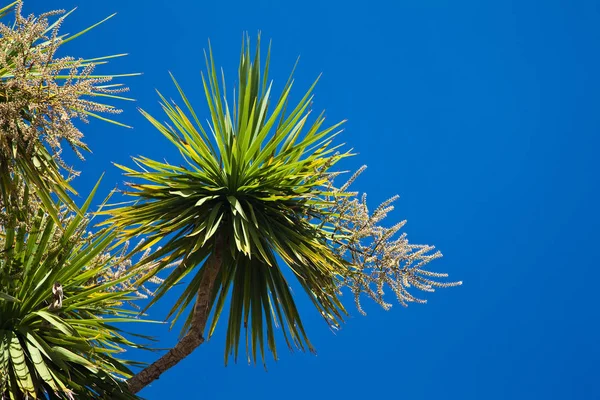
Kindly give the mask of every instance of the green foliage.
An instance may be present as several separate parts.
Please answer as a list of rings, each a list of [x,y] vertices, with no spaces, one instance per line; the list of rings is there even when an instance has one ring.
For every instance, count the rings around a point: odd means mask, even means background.
[[[338,173],[331,170],[340,159],[352,155],[333,143],[343,122],[328,126],[322,113],[312,119],[310,109],[315,82],[295,105],[289,106],[293,80],[291,75],[279,96],[274,97],[268,76],[270,52],[261,60],[260,37],[253,55],[247,36],[242,44],[237,87],[228,98],[224,74],[217,71],[211,49],[205,56],[207,72],[201,76],[210,119],[203,125],[177,81],[173,80],[184,106],[168,101],[159,93],[168,122],[162,123],[142,109],[142,114],[180,152],[184,163],[175,165],[138,156],[133,159],[138,168],[118,165],[132,181],[126,194],[134,198],[96,214],[109,216],[90,233],[87,212],[98,185],[80,210],[73,201],[70,180],[77,173],[61,160],[61,143],[67,142],[77,155],[89,150],[72,120],[92,117],[122,125],[97,113],[119,113],[117,109],[97,99],[132,100],[116,94],[127,89],[107,82],[120,75],[92,75],[92,68],[122,54],[85,60],[54,56],[59,47],[103,23],[106,19],[70,37],[57,32],[68,12],[51,24],[47,20],[61,11],[23,18],[21,1],[0,9],[0,19],[15,7],[15,22],[11,27],[0,23],[0,397],[13,399],[138,398],[132,394],[182,359],[184,353],[177,347],[160,360],[141,384],[126,386],[134,363],[122,360],[117,355],[129,347],[142,348],[115,324],[143,321],[126,304],[152,293],[143,286],[147,281],[161,285],[146,308],[150,307],[187,276],[188,282],[167,316],[174,323],[183,318],[183,332],[195,340],[177,344],[189,353],[202,342],[198,335],[212,310],[207,336],[211,338],[222,315],[227,321],[225,361],[237,356],[244,335],[248,362],[265,361],[265,349],[277,359],[275,331],[279,327],[289,348],[313,351],[286,277],[288,268],[330,327],[338,327],[346,312],[338,296],[341,290],[350,290],[361,313],[361,296],[366,295],[386,309],[391,306],[384,298],[384,287],[389,287],[401,304],[426,302],[407,290],[413,288],[427,292],[462,284],[443,280],[448,275],[423,269],[429,262],[442,256],[431,246],[409,244],[405,234],[396,237],[404,222],[386,228],[380,223],[393,208],[394,196],[370,213],[365,197],[346,190],[362,169],[339,189],[333,183]],[[128,240],[140,236],[144,239],[128,254]],[[144,255],[132,268],[131,258],[139,252]],[[195,313],[185,313],[196,300]],[[157,274],[170,269],[164,280]]]
[[[126,338],[113,323],[144,322],[134,316],[138,313],[123,306],[124,302],[135,299],[134,290],[122,284],[130,278],[129,271],[120,275],[114,273],[125,260],[108,253],[111,246],[115,244],[115,233],[110,229],[91,234],[87,229],[89,221],[82,217],[93,198],[91,194],[80,213],[59,213],[61,226],[57,226],[44,210],[39,209],[31,228],[21,224],[14,218],[5,226],[0,227],[0,329],[0,393],[10,394],[10,399],[20,399],[25,395],[33,398],[72,399],[75,392],[79,398],[109,398],[120,399],[137,398],[128,392],[123,380],[132,375],[127,363],[116,356],[127,347],[140,347]]]
[[[310,222],[327,216],[330,203],[323,200],[322,189],[327,182],[325,172],[341,158],[332,142],[341,123],[325,127],[323,113],[309,124],[313,85],[291,111],[286,112],[293,82],[291,76],[270,112],[271,86],[268,82],[269,56],[261,70],[260,42],[252,58],[249,41],[242,48],[239,70],[239,85],[235,91],[232,109],[227,102],[224,76],[220,85],[211,50],[206,57],[208,74],[202,78],[211,117],[207,129],[201,124],[183,91],[174,80],[187,112],[161,95],[163,109],[170,122],[164,125],[143,110],[143,115],[178,149],[186,162],[186,166],[177,166],[140,157],[133,159],[141,171],[119,165],[128,176],[142,182],[132,183],[128,194],[139,199],[136,203],[106,211],[112,217],[105,223],[114,225],[125,239],[141,234],[147,236],[146,248],[172,234],[162,249],[149,256],[145,263],[160,260],[157,271],[175,262],[181,261],[161,285],[150,305],[162,298],[167,291],[195,269],[194,276],[169,314],[176,321],[193,301],[201,280],[203,268],[196,269],[221,244],[226,247],[225,261],[218,277],[212,303],[216,310],[209,331],[210,336],[222,314],[227,296],[231,292],[226,347],[226,361],[231,352],[237,358],[241,332],[245,330],[248,359],[256,361],[258,350],[263,361],[265,336],[269,350],[277,357],[274,332],[274,326],[281,325],[288,346],[312,349],[281,267],[289,267],[327,322],[335,326],[341,319],[345,311],[335,294],[335,276],[346,268],[345,263],[327,246],[326,239],[331,233]],[[191,313],[184,326],[185,331],[191,322]]]

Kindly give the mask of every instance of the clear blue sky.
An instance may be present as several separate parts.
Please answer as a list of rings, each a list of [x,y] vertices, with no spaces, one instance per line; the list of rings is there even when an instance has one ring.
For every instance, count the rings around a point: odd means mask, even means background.
[[[131,55],[100,70],[107,72],[144,72],[143,76],[126,80],[138,104],[125,104],[121,120],[135,126],[131,131],[95,121],[83,131],[93,152],[75,185],[84,194],[103,171],[107,171],[102,188],[104,194],[124,180],[110,161],[132,165],[128,157],[137,154],[176,161],[179,156],[135,110],[137,105],[159,115],[154,87],[175,97],[167,72],[172,71],[195,102],[196,108],[206,115],[199,78],[202,66],[202,50],[210,37],[217,59],[233,82],[242,33],[262,31],[264,39],[273,39],[272,78],[281,86],[299,54],[296,95],[322,71],[323,77],[316,90],[315,110],[326,109],[330,122],[349,118],[343,139],[360,153],[347,167],[370,166],[355,188],[368,192],[373,205],[397,193],[402,196],[389,223],[408,218],[406,231],[413,242],[435,244],[445,255],[431,266],[465,282],[462,287],[435,292],[427,305],[395,306],[388,313],[368,303],[366,318],[354,311],[342,330],[333,335],[304,299],[300,302],[317,355],[283,353],[280,362],[270,364],[268,371],[242,363],[223,367],[223,334],[216,337],[142,393],[146,398],[231,399],[275,398],[298,399],[347,398],[456,399],[600,399],[598,380],[600,356],[597,286],[600,276],[597,259],[599,174],[600,82],[599,73],[600,5],[593,1],[455,1],[405,0],[384,2],[324,1],[60,0],[27,0],[26,12],[80,6],[62,29],[71,33],[112,13],[120,13],[111,22],[68,46],[69,53],[88,57],[129,51]],[[161,337],[160,346],[173,346],[177,334],[160,325],[147,332]],[[167,304],[151,308],[151,318],[163,318]]]

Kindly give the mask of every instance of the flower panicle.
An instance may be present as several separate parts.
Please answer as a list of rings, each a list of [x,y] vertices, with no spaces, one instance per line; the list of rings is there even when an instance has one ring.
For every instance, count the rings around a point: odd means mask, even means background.
[[[328,176],[327,192],[338,193],[328,198],[332,212],[326,222],[332,234],[329,239],[330,243],[340,257],[347,261],[350,267],[339,277],[338,286],[340,293],[343,288],[348,288],[353,295],[357,309],[361,314],[365,314],[361,301],[363,295],[369,298],[386,310],[391,309],[391,304],[384,299],[386,286],[390,288],[401,305],[406,306],[410,303],[425,304],[426,300],[415,296],[408,290],[412,288],[425,292],[434,292],[436,288],[447,288],[461,285],[463,281],[447,281],[442,279],[449,277],[446,273],[434,272],[424,269],[431,261],[442,257],[442,253],[436,250],[434,246],[426,245],[417,245],[409,243],[406,233],[399,233],[406,223],[406,219],[389,227],[380,224],[394,208],[393,204],[400,196],[393,196],[382,203],[371,213],[368,207],[366,193],[361,196],[347,191],[349,187],[366,168],[363,166],[344,184],[337,190],[333,181],[337,176]]]
[[[65,141],[74,151],[79,158],[83,159],[82,149],[86,149],[81,131],[75,126],[74,121],[78,119],[86,123],[90,115],[102,113],[117,114],[122,111],[118,108],[91,100],[99,95],[120,93],[128,89],[105,84],[113,79],[109,76],[99,77],[92,75],[95,67],[94,63],[71,57],[56,57],[57,51],[64,41],[58,32],[64,20],[64,10],[51,11],[40,15],[24,17],[22,13],[23,2],[18,2],[15,8],[15,22],[11,26],[0,23],[0,46],[3,50],[0,54],[0,121],[2,125],[2,132],[0,136],[0,157],[5,160],[13,160],[15,147],[23,148],[30,157],[42,145],[47,145],[51,151],[51,155],[70,176],[77,174],[61,159],[61,142]],[[60,16],[50,30],[49,17]]]

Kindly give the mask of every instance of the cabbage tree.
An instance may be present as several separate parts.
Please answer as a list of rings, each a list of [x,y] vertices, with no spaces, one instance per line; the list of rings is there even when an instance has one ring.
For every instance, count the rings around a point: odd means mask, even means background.
[[[143,110],[142,114],[181,154],[182,162],[171,163],[137,156],[133,159],[137,167],[119,166],[131,180],[126,193],[134,198],[133,202],[104,211],[111,217],[105,223],[116,228],[124,241],[140,235],[147,239],[138,251],[161,242],[164,246],[142,261],[157,265],[147,278],[168,268],[170,272],[147,307],[160,300],[171,288],[188,278],[182,294],[172,306],[168,316],[174,322],[183,318],[182,339],[161,358],[129,380],[130,390],[136,393],[187,356],[213,334],[218,323],[225,314],[227,329],[225,360],[238,357],[240,344],[244,343],[248,362],[265,361],[265,349],[277,358],[275,329],[279,328],[288,347],[313,351],[288,281],[293,276],[327,323],[335,329],[347,314],[339,296],[345,285],[353,292],[359,306],[362,292],[385,307],[390,307],[383,299],[383,286],[390,286],[402,304],[420,300],[405,289],[412,286],[429,291],[438,286],[451,286],[460,283],[439,283],[435,279],[446,275],[425,271],[421,267],[441,254],[431,252],[432,246],[409,246],[405,236],[392,238],[402,225],[384,229],[377,224],[391,210],[389,201],[370,214],[364,201],[359,201],[346,184],[338,188],[333,184],[334,168],[340,159],[352,155],[333,142],[343,122],[326,125],[323,112],[314,118],[310,109],[314,83],[294,105],[290,97],[293,81],[292,76],[276,97],[268,77],[270,53],[262,61],[259,41],[253,56],[247,39],[243,44],[238,72],[238,83],[232,95],[227,92],[225,76],[218,71],[211,50],[206,55],[207,72],[202,78],[209,120],[203,124],[179,84],[173,79],[181,99],[179,104],[160,95],[167,122],[162,122]]]

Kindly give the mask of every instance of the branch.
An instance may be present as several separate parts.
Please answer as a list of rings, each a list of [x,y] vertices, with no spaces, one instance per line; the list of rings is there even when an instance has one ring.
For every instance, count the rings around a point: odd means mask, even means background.
[[[163,373],[177,364],[189,355],[204,342],[203,332],[205,328],[210,312],[210,301],[215,282],[223,262],[221,253],[222,247],[221,241],[217,240],[215,244],[215,249],[213,253],[206,262],[203,268],[205,269],[202,276],[194,307],[190,329],[182,339],[172,349],[159,359],[149,366],[128,380],[128,386],[130,391],[135,394],[160,377]]]

